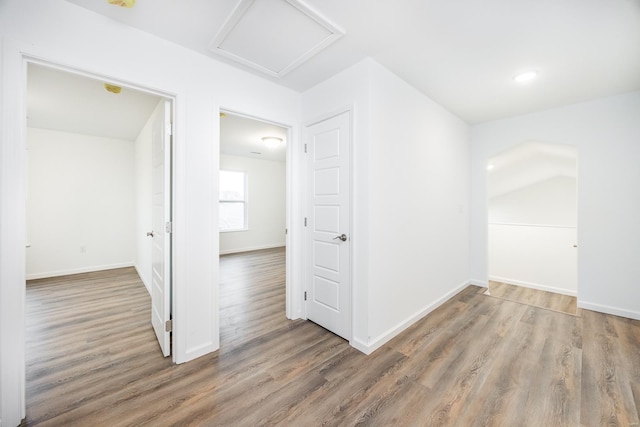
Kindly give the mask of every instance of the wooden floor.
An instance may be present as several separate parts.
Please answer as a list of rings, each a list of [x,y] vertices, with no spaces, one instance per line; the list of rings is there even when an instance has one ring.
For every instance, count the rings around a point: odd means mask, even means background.
[[[493,281],[489,281],[488,289],[485,291],[485,295],[496,297],[537,307],[556,311],[572,315],[580,315],[582,310],[577,307],[577,297],[555,293]]]
[[[132,269],[29,282],[28,295],[27,425],[72,426],[212,426],[217,425],[242,426],[275,425],[292,426],[340,425],[393,426],[639,426],[640,390],[640,322],[584,310],[581,318],[483,295],[484,288],[470,286],[370,356],[359,353],[341,339],[309,322],[284,319],[284,255],[281,249],[221,257],[222,348],[218,352],[178,366],[161,357],[149,321],[149,297]]]

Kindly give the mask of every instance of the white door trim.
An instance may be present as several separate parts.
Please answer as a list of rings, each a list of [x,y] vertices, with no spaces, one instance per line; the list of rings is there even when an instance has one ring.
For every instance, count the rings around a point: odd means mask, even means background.
[[[173,125],[179,122],[175,116],[177,95],[150,89],[143,86],[96,73],[85,71],[78,67],[63,64],[58,61],[31,54],[34,48],[30,45],[4,39],[2,43],[1,82],[2,97],[0,103],[0,194],[3,201],[0,205],[0,378],[0,423],[7,426],[18,425],[26,414],[25,383],[25,345],[26,341],[25,324],[26,258],[25,250],[26,234],[26,116],[27,63],[33,63],[100,80],[108,80],[120,85],[167,98],[173,103]],[[175,363],[186,351],[178,340],[179,322],[174,320],[174,336],[171,357]],[[172,291],[176,291],[176,278],[175,261],[172,261]],[[180,138],[174,131],[173,154]],[[175,317],[179,313],[175,298],[172,309]],[[175,194],[177,176],[171,191]],[[175,170],[176,164],[175,155],[171,166]]]
[[[297,139],[296,137],[295,126],[250,113],[239,111],[219,105],[217,109],[218,111],[218,120],[220,120],[219,113],[227,113],[241,117],[282,127],[287,129],[286,158],[286,190],[285,227],[288,231],[285,238],[286,251],[285,258],[286,269],[285,274],[285,316],[289,319],[296,319],[301,317],[301,309],[296,298],[297,293],[296,279],[297,275],[296,256],[298,244],[297,233],[292,220],[295,216],[295,201],[292,176],[294,176],[294,162],[297,158],[294,153],[294,149]],[[216,245],[219,241],[219,232],[216,223]],[[216,204],[215,210],[217,219],[219,216],[219,204]],[[219,319],[219,307],[216,307],[215,317]],[[221,166],[218,164],[215,173],[217,177]],[[218,335],[219,329],[220,322],[218,322]],[[221,149],[218,145],[218,153]],[[220,253],[218,245],[218,255]],[[220,284],[216,284],[216,289],[219,285]]]
[[[352,105],[348,105],[314,117],[305,121],[303,125],[304,134],[303,137],[301,155],[303,166],[301,170],[304,192],[304,196],[301,201],[304,205],[303,211],[303,216],[308,216],[308,200],[310,196],[307,192],[308,185],[309,165],[306,159],[304,149],[307,139],[307,129],[311,126],[345,113],[349,114],[349,217],[350,240],[349,251],[350,309],[349,342],[352,347],[356,348],[353,341],[354,337],[353,329],[355,321],[355,302],[354,297],[357,284],[354,280],[355,275],[354,266],[354,255],[356,251],[357,243],[357,233],[354,224],[354,207],[353,205],[355,184],[354,175],[354,157],[355,135],[354,116],[356,108]],[[304,301],[304,295],[307,290],[307,274],[308,262],[310,255],[307,250],[309,237],[306,232],[305,225],[301,223],[303,240],[302,245],[304,249],[303,264],[302,269],[303,279],[301,285],[300,295],[301,303],[304,308],[302,318],[308,321],[307,312],[307,307]]]
[[[3,201],[0,205],[0,379],[0,415],[4,426],[18,425],[25,416],[25,305],[26,255],[25,251],[26,235],[26,143],[25,139],[26,119],[24,103],[26,92],[26,61],[18,47],[5,40],[3,45],[2,78],[2,87],[0,127],[0,195]],[[8,199],[12,203],[4,203]]]

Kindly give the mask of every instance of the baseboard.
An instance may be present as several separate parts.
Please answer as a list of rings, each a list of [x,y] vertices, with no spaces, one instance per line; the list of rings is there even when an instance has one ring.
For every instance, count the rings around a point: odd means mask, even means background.
[[[578,300],[576,305],[580,308],[598,312],[638,320],[640,320],[640,312],[599,304],[582,301]]]
[[[535,283],[522,281],[496,276],[489,276],[489,280],[498,282],[520,286],[555,293],[572,296],[577,296],[577,291],[570,290],[566,289],[553,287]]]
[[[350,346],[367,355],[371,354],[375,349],[370,349],[368,345],[365,343],[357,339],[353,339],[349,341]]]
[[[481,287],[488,288],[488,281],[486,280],[474,279],[470,279],[469,284]]]
[[[121,268],[130,267],[134,266],[133,262],[122,263],[79,268],[77,269],[61,270],[50,272],[40,273],[26,274],[26,280],[30,280],[37,279],[55,277],[76,274]]]
[[[373,340],[371,343],[367,344],[355,339],[350,342],[351,345],[358,350],[368,355],[372,353],[396,336],[425,316],[429,314],[469,285],[469,281],[466,281],[459,285],[427,306],[410,316],[405,320]]]
[[[219,253],[221,255],[246,252],[259,250],[276,248],[280,247],[284,247],[286,245],[283,243],[277,243],[279,244],[274,244],[248,247],[233,249],[224,250],[220,250]]]

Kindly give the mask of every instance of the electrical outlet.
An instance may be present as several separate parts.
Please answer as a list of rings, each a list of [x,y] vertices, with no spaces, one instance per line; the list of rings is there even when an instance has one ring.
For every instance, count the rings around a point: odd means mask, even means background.
[[[80,246],[80,252],[82,253],[86,253],[86,246]]]

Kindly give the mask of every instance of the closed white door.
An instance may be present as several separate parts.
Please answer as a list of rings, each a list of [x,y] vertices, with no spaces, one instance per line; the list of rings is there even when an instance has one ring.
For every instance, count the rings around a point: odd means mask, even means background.
[[[351,339],[351,294],[350,269],[350,113],[346,112],[308,127],[306,134],[306,143],[308,195],[306,226],[306,308],[307,318],[347,340]]]
[[[164,356],[168,356],[170,352],[171,286],[171,122],[171,106],[169,101],[165,101],[155,110],[152,128],[152,230],[149,234],[152,238],[152,281],[151,292],[152,306],[151,310],[152,324]]]

